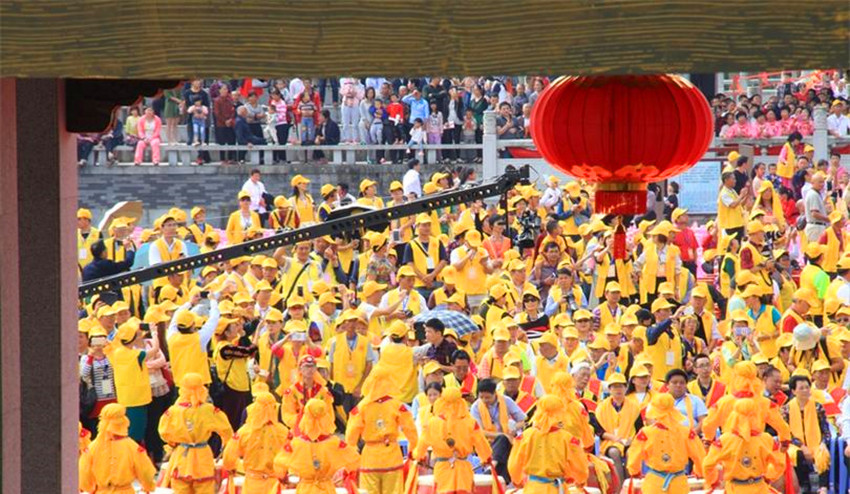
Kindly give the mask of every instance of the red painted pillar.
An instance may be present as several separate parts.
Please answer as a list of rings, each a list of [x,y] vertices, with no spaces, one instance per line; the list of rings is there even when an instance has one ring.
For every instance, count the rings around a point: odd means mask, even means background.
[[[0,79],[0,246],[0,365],[2,372],[2,492],[22,492],[71,494],[77,492],[77,473],[78,369],[76,343],[76,237],[75,214],[77,203],[76,145],[74,136],[65,131],[65,95],[62,81],[54,79]]]

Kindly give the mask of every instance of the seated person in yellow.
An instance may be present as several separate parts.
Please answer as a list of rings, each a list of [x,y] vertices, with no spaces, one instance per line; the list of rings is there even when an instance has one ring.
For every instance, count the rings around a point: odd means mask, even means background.
[[[580,440],[569,434],[564,428],[564,423],[566,410],[563,401],[557,396],[549,394],[539,398],[536,408],[534,425],[526,430],[518,441],[517,446],[513,449],[508,461],[508,468],[515,485],[524,485],[523,492],[527,494],[553,494],[563,491],[563,485],[583,486],[587,480],[588,470]]]
[[[673,397],[665,392],[654,397],[646,415],[651,424],[643,427],[637,435],[628,452],[627,470],[632,477],[640,477],[642,464],[646,464],[647,474],[642,486],[642,491],[649,493],[685,494],[689,492],[685,470],[689,460],[693,462],[694,472],[698,477],[702,477],[702,463],[705,453],[701,440],[695,431],[682,424],[684,418],[675,406]]]
[[[459,388],[449,388],[444,390],[441,396],[434,405],[434,414],[423,428],[422,434],[414,453],[414,457],[424,464],[429,447],[432,451],[431,458],[434,463],[434,489],[437,494],[472,492],[474,485],[474,478],[472,466],[467,457],[474,452],[480,458],[483,465],[491,462],[491,449],[489,443],[480,427],[470,415],[467,402],[463,398]]]
[[[596,418],[602,430],[600,452],[612,460],[619,479],[625,479],[625,470],[624,466],[625,453],[637,433],[643,426],[641,410],[636,401],[626,399],[627,382],[625,376],[616,372],[607,379],[610,396],[602,401],[598,406],[595,413]]]
[[[239,204],[239,209],[230,215],[226,227],[226,233],[228,244],[232,245],[240,243],[245,240],[247,232],[250,228],[261,228],[260,218],[258,213],[250,209],[251,203],[251,195],[246,191],[242,191],[238,194]]]
[[[163,474],[166,480],[165,488],[169,482],[175,494],[212,494],[215,489],[215,469],[213,453],[208,442],[213,433],[218,434],[224,444],[228,442],[233,433],[226,415],[207,401],[207,390],[200,375],[187,372],[180,383],[178,401],[166,411],[160,419],[158,430],[164,442],[173,448],[169,463]]]
[[[794,397],[782,407],[783,418],[788,422],[791,432],[791,445],[788,452],[802,490],[806,492],[814,492],[817,488],[819,493],[824,494],[829,484],[829,475],[830,455],[828,449],[831,436],[823,407],[815,402],[812,396],[811,381],[807,374],[801,372],[792,376],[789,383],[789,388]],[[813,473],[818,475],[818,485],[811,485],[809,476]]]
[[[231,438],[223,451],[223,469],[228,472],[231,481],[240,459],[243,460],[245,479],[242,494],[267,494],[278,485],[274,472],[274,457],[288,442],[289,430],[277,420],[278,414],[278,406],[273,395],[265,391],[257,393],[253,404],[246,407],[247,417],[244,425]]]
[[[299,481],[295,489],[296,494],[334,494],[335,490],[333,478],[341,470],[345,470],[345,483],[354,489],[353,480],[354,474],[358,468],[360,459],[355,445],[350,445],[334,436],[334,419],[324,401],[312,399],[306,404],[304,413],[298,425],[299,433],[275,458],[274,466],[277,477],[283,480],[291,473],[299,477]]]
[[[779,443],[757,426],[759,422],[757,415],[757,407],[751,399],[743,399],[736,402],[733,413],[729,417],[724,428],[726,432],[713,442],[703,462],[706,484],[713,487],[719,483],[721,476],[718,466],[722,467],[722,477],[725,482],[725,492],[731,494],[755,494],[770,493],[779,494],[768,484],[783,474],[785,467],[785,455],[780,449]]]
[[[114,494],[135,494],[133,483],[138,481],[143,490],[151,492],[155,489],[154,479],[156,470],[145,450],[128,436],[129,422],[123,405],[113,403],[105,406],[99,415],[98,436],[81,454],[79,460],[79,487],[81,491]]]

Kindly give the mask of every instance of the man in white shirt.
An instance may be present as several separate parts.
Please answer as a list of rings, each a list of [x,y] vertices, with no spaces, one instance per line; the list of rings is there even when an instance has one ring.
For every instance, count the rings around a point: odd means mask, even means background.
[[[850,133],[850,117],[844,114],[845,108],[843,101],[839,99],[835,99],[832,104],[831,107],[832,114],[829,115],[827,119],[827,126],[829,134],[836,137],[847,137]]]
[[[248,180],[243,185],[241,190],[247,191],[251,197],[251,204],[250,209],[261,215],[266,214],[265,202],[262,195],[267,192],[264,185],[260,180],[261,174],[258,169],[253,169]]]
[[[403,191],[406,196],[411,199],[416,199],[422,196],[422,189],[420,173],[421,164],[420,164],[419,160],[414,158],[408,162],[408,169],[403,178]]]

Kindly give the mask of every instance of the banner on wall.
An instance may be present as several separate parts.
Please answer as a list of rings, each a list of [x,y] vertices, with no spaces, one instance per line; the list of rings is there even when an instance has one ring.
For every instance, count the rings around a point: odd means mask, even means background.
[[[722,160],[702,160],[685,172],[667,180],[677,182],[680,187],[678,198],[680,207],[688,209],[691,214],[716,214],[718,193],[721,183],[720,177],[722,166]]]

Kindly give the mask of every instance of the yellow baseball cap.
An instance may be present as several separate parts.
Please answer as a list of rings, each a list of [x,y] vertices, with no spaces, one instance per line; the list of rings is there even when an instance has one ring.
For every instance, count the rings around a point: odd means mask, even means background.
[[[750,235],[758,233],[763,233],[765,230],[764,224],[760,221],[756,220],[752,220],[747,223],[747,234]]]
[[[561,337],[565,339],[578,339],[579,337],[577,329],[573,326],[565,326],[561,333]]]
[[[473,248],[477,248],[481,246],[482,242],[481,233],[476,230],[472,230],[467,232],[464,238],[469,244]]]
[[[372,280],[370,280],[365,282],[362,286],[362,295],[365,299],[369,297],[377,292],[387,289],[387,285],[378,283]]]
[[[651,312],[655,313],[661,310],[668,309],[672,309],[674,306],[666,298],[660,297],[655,299],[651,305]]]
[[[438,372],[442,371],[440,366],[437,362],[432,360],[426,363],[423,367],[423,375],[426,376]]]
[[[826,246],[816,242],[809,242],[804,249],[804,253],[807,257],[811,259],[815,259],[826,253]]]
[[[415,223],[416,226],[423,223],[430,223],[431,221],[431,216],[427,213],[420,213],[420,214],[416,216]]]
[[[740,157],[740,154],[736,151],[733,150],[728,153],[727,158],[727,162],[735,164]]]
[[[520,370],[514,366],[510,366],[505,368],[502,372],[502,380],[516,379],[520,379],[521,375]]]
[[[689,209],[685,208],[676,208],[671,214],[671,220],[675,223],[681,216],[687,214]]]
[[[309,184],[310,182],[311,181],[302,175],[298,174],[291,179],[291,186],[294,187],[302,183]]]
[[[616,281],[611,281],[606,284],[605,288],[605,292],[621,292],[621,288],[619,283]]]
[[[507,295],[507,289],[503,283],[499,282],[492,286],[489,291],[488,295],[495,300],[497,300]]]
[[[325,184],[320,188],[320,193],[322,197],[326,197],[330,194],[336,191],[336,187],[331,184]]]
[[[91,220],[92,218],[92,214],[90,210],[85,208],[79,208],[77,211],[77,219],[82,218]]]
[[[609,387],[613,385],[627,385],[627,381],[624,375],[620,373],[614,373],[608,376],[607,382]]]
[[[247,191],[243,190],[239,192],[237,196],[239,200],[248,199],[252,198],[251,197],[250,193]]]
[[[403,186],[401,182],[396,180],[397,181],[392,181],[389,187],[389,191],[392,192],[396,190],[403,190]]]
[[[574,312],[572,318],[574,322],[578,322],[584,320],[592,320],[592,313],[585,309],[579,309]]]
[[[415,276],[415,272],[412,267],[408,265],[405,265],[400,267],[397,273],[397,277],[413,277]]]
[[[370,179],[366,178],[367,179],[364,179],[360,182],[359,189],[361,193],[365,192],[365,190],[372,186],[374,186],[378,183]]]
[[[494,329],[492,337],[494,341],[510,341],[510,334],[507,330],[502,327]]]
[[[328,292],[323,293],[319,296],[318,301],[318,305],[321,306],[325,304],[330,303],[335,304],[340,303],[340,301],[333,292],[328,291]]]
[[[283,315],[281,311],[275,308],[270,308],[268,312],[266,313],[265,320],[271,322],[283,322]]]

